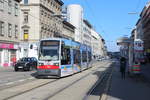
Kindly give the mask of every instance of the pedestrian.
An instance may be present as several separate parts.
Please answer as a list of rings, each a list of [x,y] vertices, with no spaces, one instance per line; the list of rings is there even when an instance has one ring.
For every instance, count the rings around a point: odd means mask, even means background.
[[[121,57],[120,62],[120,70],[122,78],[123,79],[125,79],[126,67],[126,58],[125,57]]]

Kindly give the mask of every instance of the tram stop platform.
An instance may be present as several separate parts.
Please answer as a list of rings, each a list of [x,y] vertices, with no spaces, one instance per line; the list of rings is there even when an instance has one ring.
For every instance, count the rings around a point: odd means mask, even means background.
[[[150,100],[150,64],[142,66],[141,70],[141,75],[139,76],[135,76],[137,77],[132,76],[132,77],[126,74],[126,78],[124,79],[122,79],[121,74],[119,70],[119,64],[117,64],[114,68],[114,69],[111,82],[109,90],[107,93],[107,98],[105,99],[110,100]]]

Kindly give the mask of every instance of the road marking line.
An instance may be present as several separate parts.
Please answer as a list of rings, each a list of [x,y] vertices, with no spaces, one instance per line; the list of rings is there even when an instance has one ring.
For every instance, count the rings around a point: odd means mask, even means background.
[[[26,80],[27,79],[24,79],[16,81],[17,82],[22,82]]]
[[[30,80],[35,78],[31,77],[30,78],[24,79],[19,80],[7,83],[3,84],[0,85],[0,86],[7,85],[11,85],[16,83],[25,81],[30,79]]]
[[[13,82],[9,82],[9,83],[4,84],[6,85],[10,85],[15,83]]]
[[[30,79],[35,79],[33,77],[29,77],[31,78],[27,78]]]

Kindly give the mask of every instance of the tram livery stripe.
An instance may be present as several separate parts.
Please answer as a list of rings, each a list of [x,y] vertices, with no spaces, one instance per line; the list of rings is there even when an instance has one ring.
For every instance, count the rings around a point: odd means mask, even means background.
[[[41,69],[59,69],[59,66],[51,65],[41,65],[43,66],[39,66],[36,68]]]
[[[68,68],[72,68],[72,66],[70,65],[63,65],[62,64],[61,69]]]

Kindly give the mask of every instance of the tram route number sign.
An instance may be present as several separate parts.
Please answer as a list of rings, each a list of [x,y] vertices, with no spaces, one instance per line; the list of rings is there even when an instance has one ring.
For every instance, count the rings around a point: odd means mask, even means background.
[[[57,41],[43,41],[42,44],[44,46],[54,45],[58,45],[60,43]]]

